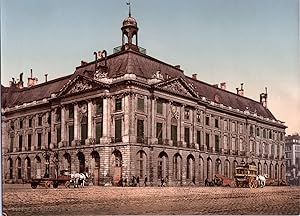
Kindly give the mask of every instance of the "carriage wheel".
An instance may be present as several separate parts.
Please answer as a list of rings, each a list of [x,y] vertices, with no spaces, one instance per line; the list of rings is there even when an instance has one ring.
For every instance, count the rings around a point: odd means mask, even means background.
[[[53,188],[57,188],[59,184],[58,182],[54,182],[53,184]]]
[[[65,187],[68,188],[70,187],[70,182],[68,181],[66,182],[65,183]]]
[[[230,182],[229,186],[232,187],[236,187],[237,185],[235,181],[231,181],[233,182]]]
[[[257,188],[258,184],[257,186],[257,182],[256,179],[253,178],[249,180],[249,187],[252,188]]]
[[[45,183],[45,187],[47,190],[50,186],[51,185],[49,181],[46,181]]]
[[[34,189],[38,188],[37,187],[37,185],[35,184],[31,184],[31,188]]]

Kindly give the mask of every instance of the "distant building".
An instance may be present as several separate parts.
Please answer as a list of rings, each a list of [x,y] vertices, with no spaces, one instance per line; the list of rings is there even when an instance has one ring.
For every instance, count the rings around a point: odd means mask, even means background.
[[[225,82],[218,85],[211,85],[197,79],[196,73],[191,77],[186,76],[179,65],[174,66],[147,55],[146,50],[138,46],[138,30],[137,21],[130,15],[122,23],[122,45],[114,50],[113,54],[107,55],[106,51],[94,53],[95,61],[88,62],[82,61],[73,74],[39,84],[37,79],[31,75],[26,88],[23,84],[23,73],[18,80],[12,80],[9,87],[1,86],[2,94],[2,149],[5,182],[11,183],[49,176],[53,178],[62,170],[81,172],[88,171],[92,173],[95,185],[102,185],[110,181],[117,183],[121,178],[129,180],[133,176],[139,176],[141,180],[147,176],[149,182],[154,185],[160,184],[161,178],[168,179],[168,185],[202,185],[206,178],[211,179],[217,174],[222,174],[233,179],[236,165],[242,162],[256,164],[259,174],[267,174],[272,178],[285,179],[284,140],[286,126],[280,121],[276,119],[267,107],[267,92],[260,94],[260,101],[256,101],[245,96],[243,86],[234,93],[227,91]]]
[[[286,163],[287,175],[288,179],[293,179],[297,177],[300,178],[300,136],[297,132],[297,134],[285,136],[285,145]]]

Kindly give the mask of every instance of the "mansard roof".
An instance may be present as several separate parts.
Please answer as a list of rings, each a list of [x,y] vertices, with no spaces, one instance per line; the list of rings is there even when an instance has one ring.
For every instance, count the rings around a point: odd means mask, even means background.
[[[144,54],[131,50],[126,50],[107,56],[107,78],[115,78],[127,74],[134,74],[139,77],[149,79],[153,78],[153,74],[159,71],[165,81],[176,78],[179,78],[183,81],[179,81],[186,87],[188,86],[187,91],[191,93],[193,97],[198,96],[199,101],[203,97],[214,102],[243,111],[247,110],[260,116],[267,118],[276,120],[272,113],[260,103],[252,99],[229,92],[213,86],[204,82],[185,76],[182,70],[176,67]],[[78,66],[73,74],[43,83],[30,88],[25,88],[13,91],[2,92],[2,107],[11,107],[25,103],[39,100],[50,97],[52,93],[59,93],[65,84],[79,75],[80,75],[92,78],[95,70],[95,61],[91,62],[80,66]],[[100,59],[97,64],[102,66],[106,60]]]

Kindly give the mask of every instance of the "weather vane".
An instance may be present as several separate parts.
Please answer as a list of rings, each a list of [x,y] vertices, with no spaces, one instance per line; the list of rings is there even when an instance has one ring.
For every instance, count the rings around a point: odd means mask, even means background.
[[[125,3],[129,6],[129,17],[131,17],[131,5],[130,0],[127,1],[129,2]]]

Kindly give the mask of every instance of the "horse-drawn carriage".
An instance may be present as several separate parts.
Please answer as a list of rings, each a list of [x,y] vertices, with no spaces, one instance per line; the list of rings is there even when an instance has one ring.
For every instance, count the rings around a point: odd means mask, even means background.
[[[47,189],[51,187],[52,184],[53,186],[53,188],[57,188],[59,185],[63,185],[67,188],[71,187],[70,186],[70,184],[71,176],[67,170],[62,170],[60,174],[62,174],[56,177],[58,178],[52,179],[53,178],[48,178],[32,179],[30,183],[31,183],[31,188],[36,189],[38,185],[39,186],[43,187]]]
[[[249,164],[245,163],[247,164],[242,164],[237,166],[236,168],[235,181],[237,187],[245,187],[256,188],[258,187],[257,174],[257,167],[254,165]]]

